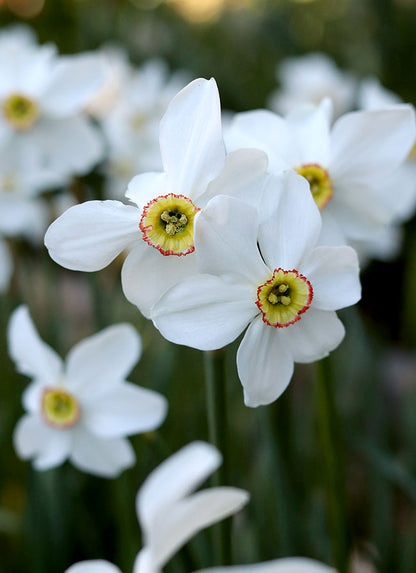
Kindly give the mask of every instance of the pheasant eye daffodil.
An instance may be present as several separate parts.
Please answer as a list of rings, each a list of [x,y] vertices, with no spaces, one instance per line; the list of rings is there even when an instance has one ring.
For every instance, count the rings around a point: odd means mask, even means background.
[[[115,477],[122,471],[134,464],[135,456],[126,436],[156,429],[165,419],[167,404],[165,398],[157,393],[125,381],[126,376],[140,357],[141,349],[140,337],[129,324],[121,324],[112,326],[80,342],[71,349],[65,363],[39,336],[30,318],[27,307],[21,305],[11,316],[8,331],[9,354],[16,364],[17,371],[33,379],[23,395],[23,404],[26,412],[18,423],[14,433],[14,442],[17,453],[22,459],[31,459],[36,470],[45,470],[59,465],[68,459],[77,467],[83,471],[105,477]]]
[[[293,372],[294,362],[311,362],[322,358],[339,345],[344,336],[344,328],[334,311],[358,302],[361,295],[358,260],[355,251],[348,246],[334,247],[316,246],[321,231],[321,217],[304,178],[290,171],[278,177],[270,177],[263,196],[264,206],[270,217],[259,221],[258,211],[252,206],[233,197],[215,197],[198,216],[195,226],[195,234],[198,274],[183,281],[164,294],[152,310],[152,317],[156,326],[168,340],[203,350],[218,349],[229,343],[248,327],[237,353],[237,369],[243,386],[246,406],[255,406],[268,404],[278,398],[288,385]]]
[[[393,194],[383,183],[395,174],[397,169],[406,159],[415,140],[416,127],[413,107],[406,105],[399,105],[384,109],[346,113],[331,126],[331,103],[326,98],[318,107],[310,106],[301,107],[289,113],[285,118],[266,110],[257,110],[236,115],[226,135],[227,149],[231,150],[243,147],[256,147],[267,153],[270,171],[278,175],[282,169],[294,169],[308,181],[312,195],[321,213],[323,224],[320,244],[332,245],[353,244],[358,240],[362,246],[366,241],[372,245],[384,228],[396,220],[402,209],[401,194],[406,202],[407,190],[402,191],[398,185]]]
[[[252,150],[237,151],[226,158],[222,136],[219,94],[214,80],[197,79],[189,84],[171,102],[162,120],[160,130],[160,146],[164,169],[163,173],[147,173],[136,176],[130,183],[126,196],[135,206],[123,204],[117,201],[93,201],[72,207],[52,224],[45,235],[45,243],[52,258],[61,265],[74,270],[95,271],[107,266],[123,249],[130,249],[122,270],[122,287],[127,299],[138,307],[145,316],[149,317],[151,307],[167,289],[196,271],[194,252],[194,218],[212,197],[219,194],[239,195],[254,204],[262,196],[267,167],[267,158],[263,152]]]
[[[137,495],[136,504],[137,516],[143,532],[143,548],[137,555],[134,566],[134,573],[159,573],[172,556],[195,535],[203,529],[239,511],[250,500],[247,491],[231,487],[221,487],[209,488],[193,493],[220,465],[222,460],[219,451],[213,446],[204,442],[192,442],[161,463],[146,479]],[[119,573],[118,568],[105,561],[88,561],[73,565],[65,573]]]

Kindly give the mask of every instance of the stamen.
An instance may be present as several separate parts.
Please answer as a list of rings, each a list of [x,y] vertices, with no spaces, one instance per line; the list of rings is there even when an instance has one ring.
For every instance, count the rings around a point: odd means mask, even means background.
[[[313,291],[311,283],[301,274],[294,270],[286,271],[280,268],[274,270],[272,277],[265,283],[257,288],[257,299],[256,303],[262,314],[263,321],[270,326],[279,327],[286,327],[296,322],[301,319],[301,315],[309,308],[313,297]]]
[[[43,393],[42,400],[42,409],[45,421],[51,426],[62,429],[74,426],[78,421],[80,417],[80,407],[78,402],[73,395],[59,387],[55,387],[53,388],[46,388]]]
[[[194,217],[199,210],[187,197],[181,195],[169,194],[167,195],[158,197],[148,203],[144,209],[140,224],[140,228],[143,234],[143,239],[150,245],[158,250],[162,255],[174,255],[181,256],[189,254],[194,251],[193,236],[193,223]]]
[[[20,131],[26,130],[32,127],[39,117],[39,108],[36,102],[21,94],[13,94],[7,97],[3,103],[3,114],[6,120],[16,129]]]
[[[333,193],[332,188],[332,183],[329,174],[324,168],[317,164],[304,164],[294,170],[307,179],[310,185],[310,189],[314,199],[319,209],[323,209],[328,202],[332,197]]]

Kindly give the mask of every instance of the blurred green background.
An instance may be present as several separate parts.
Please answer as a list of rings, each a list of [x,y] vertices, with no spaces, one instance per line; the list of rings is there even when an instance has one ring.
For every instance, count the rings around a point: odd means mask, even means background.
[[[45,252],[16,241],[12,246],[16,269],[9,295],[0,296],[1,319],[0,476],[0,572],[5,573],[60,573],[74,561],[89,558],[107,558],[129,572],[140,545],[140,532],[134,509],[135,493],[146,475],[166,456],[193,439],[207,439],[203,358],[197,351],[172,346],[122,297],[118,262],[102,272],[88,275],[66,271],[54,264]],[[216,77],[224,108],[239,111],[264,106],[270,91],[276,87],[275,67],[283,58],[312,51],[328,52],[342,68],[353,70],[358,76],[377,75],[383,84],[409,102],[416,103],[416,2],[412,0],[165,0],[0,0],[0,27],[23,21],[34,27],[41,42],[54,41],[64,54],[96,49],[109,40],[123,45],[136,65],[156,55],[165,58],[172,69],[188,69],[192,77]],[[355,572],[415,572],[416,564],[416,228],[413,220],[407,224],[402,252],[393,262],[371,262],[363,273],[363,299],[359,305],[340,314],[347,328],[347,339],[331,357],[346,454],[348,508]],[[25,382],[7,356],[5,332],[10,312],[21,302],[28,304],[42,338],[64,355],[76,341],[118,320],[133,322],[144,338],[144,356],[129,379],[165,393],[170,405],[168,418],[158,433],[133,438],[138,464],[116,480],[92,478],[67,465],[44,473],[36,473],[15,455],[11,439],[13,428],[22,411],[20,399]],[[323,462],[317,435],[313,366],[297,366],[295,376],[284,396],[269,407],[252,410],[244,407],[235,367],[235,345],[228,351],[231,484],[249,490],[252,498],[248,508],[235,519],[234,544],[236,564],[298,554],[330,562],[329,534],[325,511]],[[173,573],[213,564],[211,532],[203,532],[165,568]],[[87,180],[92,187],[99,178],[96,174]]]

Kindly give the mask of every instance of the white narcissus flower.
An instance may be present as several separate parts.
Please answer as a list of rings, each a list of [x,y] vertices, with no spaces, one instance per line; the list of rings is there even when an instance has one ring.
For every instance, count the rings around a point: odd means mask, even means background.
[[[33,379],[23,395],[23,403],[26,413],[17,424],[14,434],[14,442],[17,453],[22,459],[33,459],[33,465],[38,470],[45,470],[59,465],[67,459],[80,470],[104,477],[114,477],[135,463],[134,451],[125,436],[152,430],[160,426],[166,415],[167,404],[164,397],[155,392],[125,381],[126,376],[138,360],[141,352],[141,340],[136,331],[128,324],[113,325],[75,345],[69,353],[65,364],[54,350],[41,340],[31,320],[27,307],[21,305],[11,316],[8,331],[9,352],[16,365],[17,370]]]
[[[227,135],[228,150],[244,147],[255,147],[267,152],[270,172],[277,174],[284,169],[294,169],[308,180],[316,203],[320,209],[323,221],[321,244],[333,245],[350,244],[357,240],[364,246],[367,241],[371,244],[386,227],[391,224],[402,207],[399,187],[393,194],[382,185],[387,178],[393,175],[406,158],[415,140],[416,129],[414,109],[410,106],[404,105],[382,110],[356,112],[343,115],[331,128],[331,106],[329,100],[324,100],[319,107],[302,107],[284,118],[265,110],[259,110],[237,114]]]
[[[245,565],[239,565],[227,567],[216,567],[200,570],[196,573],[336,573],[335,569],[316,561],[310,559],[294,557],[292,558],[285,558],[261,563]],[[99,560],[93,560],[78,563],[67,569],[65,573],[121,573],[120,569],[107,561]]]
[[[285,114],[306,103],[319,104],[326,96],[332,99],[336,116],[349,111],[353,108],[356,88],[356,80],[352,74],[341,70],[328,55],[321,53],[311,53],[303,56],[287,58],[277,67],[277,78],[281,87],[271,95],[269,104],[271,108],[279,113]]]
[[[240,194],[249,200],[262,193],[262,183],[267,167],[267,157],[260,151],[244,150],[231,154],[226,158],[221,128],[220,100],[215,80],[198,79],[192,82],[174,98],[162,120],[160,128],[160,145],[165,172],[160,173],[146,173],[136,176],[131,182],[126,195],[136,206],[129,206],[117,201],[92,201],[72,207],[50,226],[45,236],[45,243],[52,258],[61,265],[72,270],[95,271],[103,268],[125,249],[131,249],[122,267],[122,285],[125,296],[148,318],[152,306],[165,291],[179,281],[195,272],[193,225],[195,215],[215,194]]]
[[[152,311],[152,318],[156,326],[168,340],[203,350],[214,350],[229,344],[248,326],[237,354],[237,369],[243,386],[246,406],[254,407],[271,403],[281,395],[291,379],[295,362],[309,363],[322,358],[339,345],[344,336],[344,328],[335,311],[358,302],[361,294],[358,263],[355,251],[349,247],[316,247],[321,228],[321,218],[304,179],[291,171],[279,177],[270,177],[262,208],[269,214],[269,218],[261,223],[255,208],[232,197],[215,197],[198,216],[195,226],[196,255],[199,273],[178,284],[163,295]],[[279,196],[278,206],[272,206]]]
[[[134,573],[159,573],[172,556],[199,531],[237,512],[248,502],[249,496],[246,491],[231,487],[214,487],[191,493],[211,474],[221,465],[221,455],[215,447],[203,442],[192,442],[161,463],[147,478],[138,493],[136,503],[138,519],[143,531],[143,549],[138,553],[134,566]],[[71,566],[66,573],[118,573],[119,569],[105,561],[88,561]]]
[[[103,158],[104,148],[102,136],[82,113],[83,107],[104,80],[99,57],[92,54],[58,57],[54,45],[37,46],[24,41],[17,45],[6,45],[6,49],[0,50],[0,141],[9,147],[13,152],[20,153],[37,166],[63,175],[84,174]]]

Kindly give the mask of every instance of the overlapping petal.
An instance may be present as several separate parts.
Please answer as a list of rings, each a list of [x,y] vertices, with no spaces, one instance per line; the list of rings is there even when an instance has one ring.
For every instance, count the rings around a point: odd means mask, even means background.
[[[321,218],[317,207],[310,192],[308,184],[304,178],[291,171],[287,171],[280,178],[270,177],[265,190],[265,196],[271,194],[272,200],[276,193],[276,187],[283,184],[283,191],[279,193],[280,197],[277,210],[272,210],[268,219],[260,225],[258,238],[260,250],[263,257],[270,269],[282,268],[287,271],[297,267],[301,259],[311,250],[318,240],[321,228]]]
[[[225,150],[222,135],[220,102],[217,86],[213,77],[211,80],[199,79],[193,81],[174,97],[161,121],[160,130],[160,143],[163,165],[169,179],[171,192],[184,195],[194,200],[204,192],[209,182],[217,176],[223,167],[225,156]]]
[[[256,285],[258,281],[268,277],[269,271],[262,260],[257,246],[258,226],[258,214],[255,208],[233,197],[219,196],[211,200],[207,206],[197,217],[195,224],[195,240],[198,268],[200,272],[218,275],[234,275],[247,284]]]
[[[204,442],[193,442],[171,456],[163,462],[149,475],[139,491],[136,500],[136,508],[139,521],[145,531],[153,526],[155,520],[161,512],[165,515],[169,513],[167,509],[186,496],[202,483],[208,476],[218,468],[221,463],[221,455],[215,447]]]
[[[125,249],[136,241],[141,240],[139,228],[138,212],[135,207],[124,205],[117,201],[90,201],[70,208],[52,223],[45,235],[45,244],[49,251],[51,258],[63,266],[72,270],[95,271],[103,268]]]
[[[152,310],[151,318],[164,337],[173,342],[202,350],[212,350],[221,348],[236,338],[258,312],[255,302],[256,296],[256,289],[250,285],[234,282],[226,281],[214,275],[199,274],[179,283],[169,290],[159,301]]]
[[[192,254],[185,256],[164,256],[156,249],[148,245],[141,239],[128,255],[122,269],[122,288],[127,299],[138,307],[140,311],[146,318],[150,317],[151,309],[165,291],[177,283],[195,272],[196,268],[196,260]]]
[[[165,513],[160,517],[154,546],[152,548],[156,564],[161,567],[191,538],[203,529],[231,515],[243,507],[249,501],[249,495],[245,491],[230,487],[217,487],[198,492],[189,497],[182,500]]]

